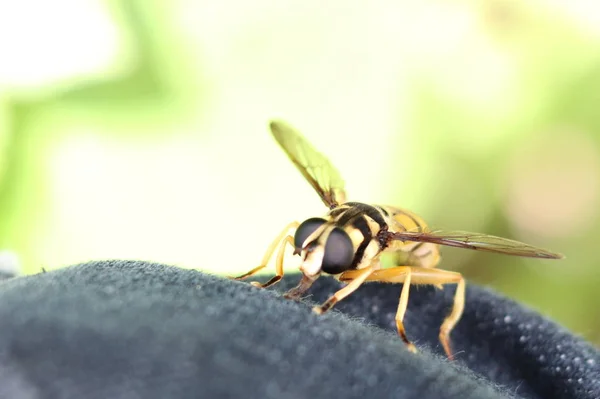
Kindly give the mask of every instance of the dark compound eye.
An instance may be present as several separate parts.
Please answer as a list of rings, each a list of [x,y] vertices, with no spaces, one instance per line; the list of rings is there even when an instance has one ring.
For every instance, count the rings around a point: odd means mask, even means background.
[[[307,238],[319,227],[324,223],[325,223],[325,219],[315,217],[308,219],[302,223],[300,225],[297,229],[294,238],[294,245],[297,250],[302,249],[302,247]]]
[[[325,251],[321,270],[326,273],[331,274],[336,274],[341,273],[349,269],[352,264],[354,254],[352,242],[345,231],[336,227],[332,231],[327,240],[325,247]]]

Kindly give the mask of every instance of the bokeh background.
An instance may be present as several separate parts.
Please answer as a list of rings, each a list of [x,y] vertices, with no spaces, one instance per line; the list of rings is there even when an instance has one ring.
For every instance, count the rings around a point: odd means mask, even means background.
[[[257,265],[271,240],[287,222],[323,214],[326,210],[266,131],[269,118],[281,118],[296,126],[343,172],[351,200],[402,206],[417,212],[436,227],[484,232],[518,239],[567,254],[563,261],[530,260],[455,249],[445,249],[442,267],[463,272],[469,280],[494,287],[557,320],[596,344],[600,344],[600,271],[597,260],[600,235],[600,6],[592,0],[517,0],[317,1],[77,0],[1,2],[0,8],[0,245],[2,262],[12,264],[17,260],[27,274],[94,259],[121,258],[145,259],[222,274],[239,274]]]

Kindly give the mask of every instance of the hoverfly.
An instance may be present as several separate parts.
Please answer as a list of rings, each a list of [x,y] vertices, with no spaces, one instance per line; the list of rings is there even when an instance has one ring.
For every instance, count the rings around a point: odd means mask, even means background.
[[[357,202],[346,202],[344,182],[338,170],[299,133],[293,128],[281,121],[271,121],[270,129],[275,139],[304,177],[316,191],[330,211],[322,218],[311,218],[301,223],[296,221],[288,224],[269,246],[262,260],[261,265],[233,279],[241,280],[253,275],[265,267],[276,251],[275,276],[265,283],[251,282],[254,286],[265,288],[277,283],[284,275],[283,262],[286,245],[292,245],[295,255],[300,255],[302,259],[300,270],[303,276],[298,285],[284,294],[286,298],[299,299],[322,273],[328,274],[347,284],[321,305],[312,309],[319,315],[332,308],[335,304],[354,292],[364,282],[371,281],[403,283],[395,319],[398,333],[410,351],[416,352],[416,347],[407,337],[403,321],[408,302],[410,285],[433,285],[442,290],[444,284],[457,284],[452,309],[440,327],[439,339],[447,356],[453,359],[450,341],[450,333],[462,315],[465,301],[465,281],[461,273],[435,269],[441,259],[439,246],[443,245],[525,257],[553,259],[562,259],[562,255],[519,242],[485,234],[456,231],[430,230],[422,218],[407,210],[390,206],[369,205]],[[383,253],[393,253],[399,261],[395,267],[381,268],[380,258]]]

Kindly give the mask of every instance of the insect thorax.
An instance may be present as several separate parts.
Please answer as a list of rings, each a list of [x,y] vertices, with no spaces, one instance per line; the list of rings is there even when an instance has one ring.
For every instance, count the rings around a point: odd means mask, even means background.
[[[342,228],[349,234],[354,246],[355,255],[353,259],[352,269],[358,269],[368,266],[372,260],[382,252],[395,253],[395,264],[426,267],[435,267],[440,260],[438,245],[426,243],[396,241],[386,242],[381,242],[382,232],[425,230],[427,226],[423,219],[410,211],[390,206],[369,205],[364,203],[350,202],[342,205],[329,212],[328,217],[338,226]]]
[[[345,230],[349,236],[353,244],[354,256],[350,269],[359,269],[368,266],[371,262],[382,250],[384,246],[380,239],[380,233],[388,229],[386,218],[378,207],[356,202],[348,202],[330,211],[327,216],[335,225]]]

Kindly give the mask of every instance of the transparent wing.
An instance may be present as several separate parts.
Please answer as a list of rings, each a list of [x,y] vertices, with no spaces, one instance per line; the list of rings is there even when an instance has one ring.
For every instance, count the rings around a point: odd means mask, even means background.
[[[346,196],[344,188],[344,182],[338,170],[330,163],[326,157],[319,152],[296,130],[282,121],[271,121],[270,126],[271,131],[274,137],[288,156],[305,178],[317,192],[323,201],[328,207],[333,208],[346,201]]]
[[[435,230],[433,231],[422,232],[408,231],[391,233],[392,239],[404,241],[410,241],[425,242],[448,246],[498,253],[526,257],[553,259],[563,259],[563,255],[555,253],[520,242],[504,238],[479,233],[475,233],[460,231],[451,231]]]

